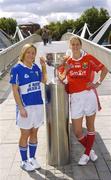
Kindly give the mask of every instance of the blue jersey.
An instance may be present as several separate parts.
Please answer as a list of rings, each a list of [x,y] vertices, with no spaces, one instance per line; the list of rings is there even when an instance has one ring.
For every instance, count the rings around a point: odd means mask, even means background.
[[[19,87],[19,91],[22,102],[24,106],[28,106],[33,105],[43,104],[43,102],[41,92],[41,87],[40,85],[42,77],[42,73],[39,67],[35,64],[33,64],[32,68],[29,68],[22,63],[18,63],[11,69],[10,78],[10,83],[13,84],[17,84]]]

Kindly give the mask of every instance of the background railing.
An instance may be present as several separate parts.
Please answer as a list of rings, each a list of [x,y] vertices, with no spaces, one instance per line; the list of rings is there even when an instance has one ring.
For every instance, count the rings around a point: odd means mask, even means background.
[[[25,39],[14,44],[0,52],[0,75],[1,75],[6,71],[8,67],[12,65],[15,61],[17,61],[20,51],[23,45],[27,43],[33,43],[42,41],[41,36],[35,34],[33,35],[32,35],[26,38]]]
[[[40,36],[35,34],[30,36],[25,39],[14,44],[4,50],[0,52],[0,75],[4,73],[7,69],[10,66],[18,59],[19,53],[21,49],[24,44],[29,43],[41,42],[42,40]],[[104,47],[95,43],[80,37],[82,41],[83,47],[84,50],[89,53],[96,57],[98,59],[108,68],[109,72],[111,72],[111,50]],[[70,39],[71,36],[74,36],[74,34],[68,32],[62,36],[61,40],[65,41]]]

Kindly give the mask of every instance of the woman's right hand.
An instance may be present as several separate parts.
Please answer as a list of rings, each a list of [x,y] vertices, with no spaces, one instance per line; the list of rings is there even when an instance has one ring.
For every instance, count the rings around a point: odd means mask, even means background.
[[[40,57],[40,62],[41,66],[45,66],[46,64],[45,65],[46,59],[44,57]]]
[[[61,72],[58,72],[58,76],[61,81],[62,81],[66,78],[66,74],[67,72],[65,68],[64,70],[61,74]]]
[[[27,118],[28,115],[26,110],[23,106],[21,109],[20,107],[20,113],[21,117],[26,118]]]
[[[64,57],[63,55],[63,63],[67,63],[66,62],[70,56],[65,55]]]

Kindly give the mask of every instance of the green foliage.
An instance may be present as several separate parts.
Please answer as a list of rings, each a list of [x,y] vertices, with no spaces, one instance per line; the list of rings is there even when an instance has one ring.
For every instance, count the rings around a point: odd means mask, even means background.
[[[77,19],[74,23],[74,28],[75,26],[74,30],[75,28],[75,33],[79,31],[84,25],[84,22],[82,18]]]
[[[102,8],[99,10],[97,8],[93,7],[87,10],[82,14],[80,18],[84,23],[86,22],[89,26],[90,31],[93,33],[95,31],[101,26],[109,19],[109,15],[108,11]]]
[[[11,18],[7,18],[3,17],[4,18],[0,18],[0,28],[4,31],[9,35],[13,35],[15,32],[17,24],[16,20],[15,20]]]
[[[52,22],[48,25],[47,25],[43,27],[48,29],[52,32],[52,36],[53,40],[60,40],[61,36],[65,33],[70,29],[73,31],[74,29],[76,33],[78,31],[84,26],[84,23],[87,23],[91,33],[95,32],[98,28],[104,24],[109,18],[110,17],[108,11],[106,9],[102,8],[100,10],[94,7],[93,7],[89,9],[88,9],[85,11],[83,13],[78,19],[74,21],[73,19],[71,20],[65,20],[62,22]]]
[[[102,8],[101,8],[99,12],[99,17],[98,22],[99,20],[98,25],[99,27],[106,22],[109,18],[109,14],[107,10]]]
[[[66,20],[68,21],[64,20],[62,23],[58,21],[59,22],[52,22],[48,25],[44,26],[44,28],[49,29],[52,33],[52,39],[55,40],[60,40],[60,39],[63,33],[64,34],[66,32],[68,32],[66,31],[70,29],[73,30],[74,28],[74,21],[72,20]]]

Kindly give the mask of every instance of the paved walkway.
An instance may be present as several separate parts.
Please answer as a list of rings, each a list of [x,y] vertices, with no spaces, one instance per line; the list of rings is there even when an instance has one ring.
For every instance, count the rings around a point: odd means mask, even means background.
[[[10,88],[8,83],[9,75],[7,74],[0,82],[0,96],[1,100],[0,109],[0,180],[33,180],[31,179],[40,180],[56,180],[54,179],[61,180],[111,180],[111,94],[111,75],[109,74],[99,90],[101,95],[100,97],[102,105],[102,111],[97,114],[96,123],[96,134],[97,132],[96,141],[94,147],[99,157],[96,163],[89,162],[87,166],[81,167],[77,165],[77,163],[81,154],[84,150],[80,144],[76,140],[72,133],[71,123],[70,126],[71,130],[70,137],[70,145],[71,143],[70,154],[71,152],[70,164],[65,166],[57,167],[50,166],[47,164],[46,143],[46,126],[45,124],[40,128],[39,133],[39,143],[37,155],[38,155],[38,159],[42,167],[42,169],[36,172],[28,173],[20,169],[19,165],[20,163],[20,158],[18,148],[19,129],[15,126],[15,103],[11,92],[7,98],[8,91],[9,93]],[[43,48],[42,44],[38,44],[38,51],[40,48],[39,55],[43,54],[48,51],[57,50],[58,46],[58,43],[54,43]],[[64,47],[64,51],[67,46],[61,43],[59,45],[60,51],[62,46]]]

